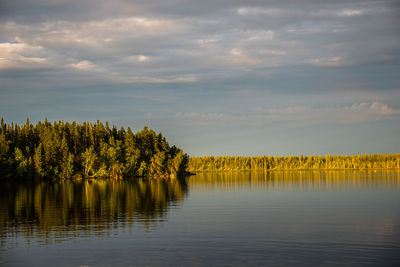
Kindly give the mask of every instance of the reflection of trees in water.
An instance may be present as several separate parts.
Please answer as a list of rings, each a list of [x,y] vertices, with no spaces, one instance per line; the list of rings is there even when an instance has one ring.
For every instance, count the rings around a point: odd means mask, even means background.
[[[190,188],[209,190],[215,189],[222,190],[240,190],[244,188],[257,189],[262,189],[268,191],[283,191],[322,190],[348,190],[372,188],[400,188],[400,171],[396,170],[358,171],[345,170],[341,171],[283,171],[259,172],[255,171],[233,172],[208,172],[198,173],[194,176],[190,177]]]
[[[158,223],[162,221],[168,211],[169,206],[181,203],[187,190],[187,186],[184,181],[176,180],[156,180],[146,181],[140,180],[96,180],[51,182],[43,181],[38,183],[32,182],[20,183],[2,182],[0,186],[0,236],[9,238],[22,232],[26,237],[39,236],[43,238],[77,236],[83,234],[99,234],[110,233],[112,229],[119,227],[130,226],[135,223],[140,225],[148,230],[157,227]]]
[[[30,237],[41,237],[45,243],[51,240],[61,240],[71,237],[96,234],[103,235],[112,233],[115,229],[128,228],[134,225],[150,230],[158,226],[165,217],[170,206],[182,203],[188,190],[186,182],[177,180],[155,180],[147,181],[139,180],[100,180],[43,182],[11,182],[1,181],[0,186],[0,242],[22,235],[29,241]],[[331,190],[352,190],[373,188],[400,189],[400,171],[381,171],[287,171],[265,172],[209,172],[199,173],[186,179],[190,182],[190,188],[196,190],[225,190],[229,191],[242,190],[289,191],[314,190],[318,191]]]

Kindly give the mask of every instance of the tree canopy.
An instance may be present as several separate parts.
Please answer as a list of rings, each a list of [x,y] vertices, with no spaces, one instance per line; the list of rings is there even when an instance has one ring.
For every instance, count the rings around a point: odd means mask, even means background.
[[[85,122],[81,123],[58,121],[51,123],[46,120],[44,122],[38,121],[35,126],[27,119],[25,125],[6,124],[2,117],[0,132],[0,164],[2,176],[22,177],[29,178],[38,177],[61,178],[70,178],[74,177],[93,178],[152,177],[163,178],[176,177],[184,174],[187,167],[188,157],[183,151],[175,146],[170,146],[162,134],[146,127],[135,133],[130,129],[112,127],[99,121],[95,123]]]

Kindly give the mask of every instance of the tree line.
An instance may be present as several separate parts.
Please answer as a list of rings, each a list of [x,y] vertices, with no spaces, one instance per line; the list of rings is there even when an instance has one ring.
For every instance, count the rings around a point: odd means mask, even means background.
[[[400,169],[400,154],[375,154],[365,155],[345,155],[339,156],[335,155],[317,156],[314,155],[310,156],[249,156],[218,156],[190,157],[188,165],[188,171],[192,172],[213,171],[243,171],[254,170],[258,171],[279,170],[319,170],[342,169]]]
[[[141,177],[152,177],[163,178],[176,177],[184,174],[187,167],[188,157],[183,151],[175,146],[170,146],[163,135],[145,127],[134,134],[130,128],[122,128],[118,129],[114,126],[110,127],[107,121],[105,125],[99,121],[95,123],[87,122],[82,123],[58,121],[51,123],[46,118],[44,122],[38,121],[35,126],[27,119],[25,125],[6,124],[1,117],[0,136],[0,172],[2,177],[18,177],[31,178],[36,177],[59,178],[104,178]]]
[[[59,178],[111,178],[134,177],[151,177],[164,178],[181,176],[188,172],[216,171],[283,170],[318,170],[341,169],[400,169],[400,154],[383,154],[340,156],[333,155],[319,156],[225,156],[188,157],[183,151],[175,146],[170,146],[163,135],[145,127],[134,134],[130,128],[122,128],[118,129],[114,126],[110,127],[107,121],[105,125],[99,121],[95,123],[87,122],[82,123],[58,121],[50,123],[46,118],[44,122],[38,121],[35,126],[27,119],[25,125],[7,124],[1,117],[0,134],[0,177],[17,177],[32,178],[36,177]]]

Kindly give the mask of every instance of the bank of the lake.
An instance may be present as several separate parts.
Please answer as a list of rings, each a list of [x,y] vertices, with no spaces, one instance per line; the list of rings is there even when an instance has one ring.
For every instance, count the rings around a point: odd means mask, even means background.
[[[263,171],[306,170],[310,171],[317,170],[325,171],[328,170],[400,170],[400,154],[364,154],[362,155],[327,155],[323,156],[319,155],[303,156],[251,156],[220,156],[190,157],[187,170],[191,172],[218,171]]]

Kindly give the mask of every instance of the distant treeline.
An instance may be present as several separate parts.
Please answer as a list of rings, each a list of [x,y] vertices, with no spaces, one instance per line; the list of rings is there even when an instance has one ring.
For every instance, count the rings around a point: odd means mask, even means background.
[[[254,170],[258,171],[279,170],[319,170],[342,169],[400,169],[400,154],[373,154],[371,155],[334,156],[336,155],[316,156],[256,156],[252,157],[248,156],[222,156],[216,157],[212,156],[198,157],[190,157],[187,171],[193,172],[212,171],[237,171]]]
[[[0,131],[0,177],[24,177],[71,178],[76,177],[89,178],[97,178],[106,177],[110,178],[133,177],[159,177],[163,178],[174,177],[185,173],[187,167],[188,157],[181,149],[169,145],[163,136],[146,127],[136,133],[129,129],[110,127],[107,121],[105,125],[98,121],[93,124],[89,122],[78,123],[74,122],[70,123],[62,121],[51,123],[46,119],[43,123],[39,121],[36,125],[31,124],[27,118],[25,125],[12,124],[5,124],[2,117]]]

